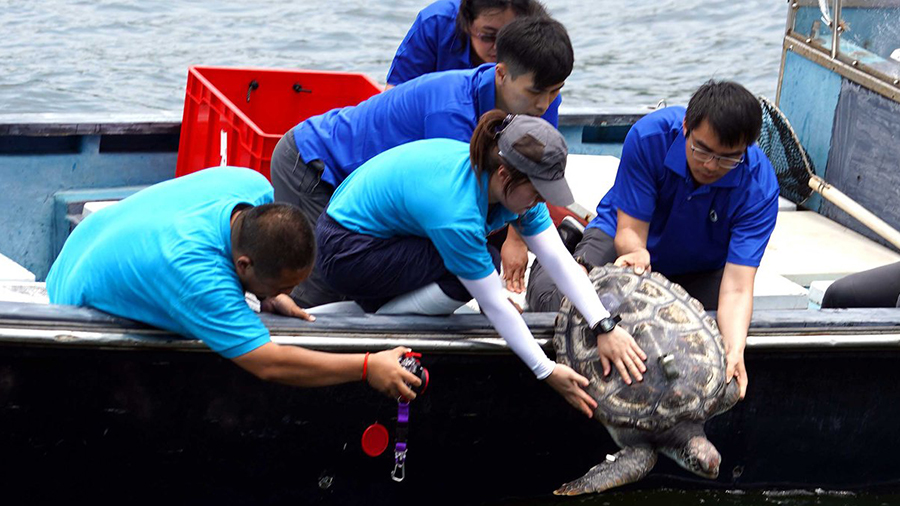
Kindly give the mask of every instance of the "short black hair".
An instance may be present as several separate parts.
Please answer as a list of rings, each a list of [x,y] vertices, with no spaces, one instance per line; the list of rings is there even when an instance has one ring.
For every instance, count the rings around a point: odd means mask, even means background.
[[[759,136],[762,123],[761,106],[757,98],[743,86],[734,82],[709,80],[692,95],[685,114],[685,127],[687,136],[705,120],[707,121],[723,146],[749,146],[755,142]]]
[[[461,43],[459,47],[459,51],[465,51],[467,38],[470,36],[469,29],[472,22],[485,11],[494,10],[506,11],[511,8],[517,17],[526,16],[546,16],[547,12],[541,2],[534,0],[461,0],[456,19],[456,37]]]
[[[504,63],[514,78],[527,73],[533,73],[536,87],[541,90],[565,81],[571,73],[574,65],[574,54],[570,39],[564,25],[547,16],[519,18],[505,26],[498,34],[497,46],[497,63]]]
[[[313,265],[315,254],[315,238],[310,222],[298,207],[283,203],[271,203],[244,209],[235,249],[242,254],[247,255],[253,262],[254,268],[259,276],[268,279],[278,279],[285,270],[294,271],[305,269]]]

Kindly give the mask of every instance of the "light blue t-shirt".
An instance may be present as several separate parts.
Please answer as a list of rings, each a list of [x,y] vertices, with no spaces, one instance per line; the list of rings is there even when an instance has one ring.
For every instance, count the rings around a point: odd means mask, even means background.
[[[409,81],[385,92],[375,95],[355,106],[339,108],[303,121],[292,130],[300,158],[307,163],[320,159],[325,167],[321,179],[336,188],[355,169],[376,155],[396,146],[418,140],[432,138],[450,138],[468,143],[481,116],[496,107],[495,64],[483,64],[475,69],[431,73]],[[562,96],[557,97],[542,117],[554,126],[558,126],[558,109]]]
[[[499,205],[488,206],[487,175],[482,175],[480,182],[472,169],[469,157],[469,144],[450,139],[429,139],[409,143],[389,150],[373,158],[349,176],[336,190],[327,209],[327,214],[344,227],[355,232],[382,238],[398,236],[428,237],[434,244],[449,271],[462,278],[472,280],[482,279],[495,270],[485,239],[489,233],[511,223],[524,236],[535,235],[553,225],[546,207],[542,202],[520,216]]]
[[[119,316],[136,320],[186,336],[201,339],[212,349],[226,358],[235,358],[270,342],[269,331],[248,306],[232,260],[230,219],[233,209],[240,204],[258,205],[273,202],[273,189],[264,176],[250,169],[223,167],[208,169],[152,186],[89,216],[74,229],[47,276],[47,291],[52,303],[92,307]]]

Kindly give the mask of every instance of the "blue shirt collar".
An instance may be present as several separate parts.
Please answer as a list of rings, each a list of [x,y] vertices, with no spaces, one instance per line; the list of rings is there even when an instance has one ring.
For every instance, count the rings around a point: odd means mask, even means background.
[[[686,155],[686,139],[682,129],[670,146],[664,162],[665,166],[687,181],[693,182],[693,179],[689,172]],[[735,168],[731,170],[718,180],[708,185],[702,185],[695,191],[699,193],[704,193],[708,192],[710,187],[716,187],[731,188],[739,186],[743,180],[743,176],[748,170],[748,165],[746,155],[744,161]]]
[[[477,101],[476,108],[479,118],[485,113],[495,108],[496,104],[495,69],[495,63],[487,63],[480,66],[476,69],[475,82],[477,93],[476,92]]]

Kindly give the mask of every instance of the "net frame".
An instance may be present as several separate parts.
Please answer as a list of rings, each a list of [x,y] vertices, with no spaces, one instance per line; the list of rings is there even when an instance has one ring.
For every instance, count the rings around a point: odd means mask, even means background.
[[[760,134],[757,143],[766,155],[774,168],[779,184],[781,196],[798,205],[802,205],[809,199],[813,192],[813,188],[809,185],[809,181],[816,177],[814,164],[809,158],[800,141],[787,118],[775,104],[764,96],[759,96],[763,119]]]

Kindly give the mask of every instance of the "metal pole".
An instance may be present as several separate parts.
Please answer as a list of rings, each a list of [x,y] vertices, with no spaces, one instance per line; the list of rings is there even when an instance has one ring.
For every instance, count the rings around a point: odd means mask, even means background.
[[[796,12],[799,6],[796,0],[787,0],[788,6],[787,20],[786,22],[785,35],[791,33],[794,29],[794,25],[796,16]]]
[[[841,25],[841,12],[842,0],[834,0],[832,20],[832,39],[831,58],[836,59],[839,49]]]

